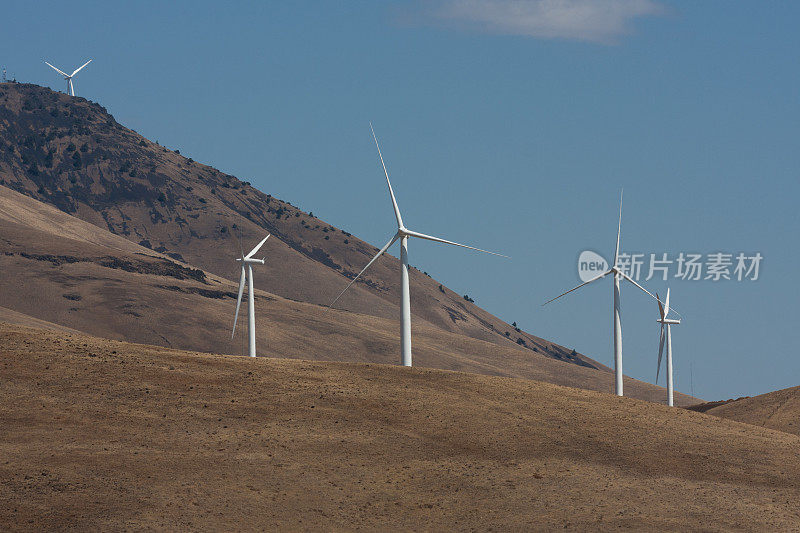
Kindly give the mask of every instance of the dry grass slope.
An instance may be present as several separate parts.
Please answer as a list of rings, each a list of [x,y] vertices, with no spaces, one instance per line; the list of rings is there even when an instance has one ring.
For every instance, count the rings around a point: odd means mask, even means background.
[[[798,530],[800,519],[800,437],[652,403],[531,381],[391,366],[212,356],[3,324],[0,328],[0,414],[4,428],[0,449],[0,529],[175,529],[238,530],[357,529],[509,530],[542,529],[610,530],[621,527],[643,530]]]
[[[800,385],[756,396],[735,400],[707,410],[708,414],[789,433],[800,435]]]

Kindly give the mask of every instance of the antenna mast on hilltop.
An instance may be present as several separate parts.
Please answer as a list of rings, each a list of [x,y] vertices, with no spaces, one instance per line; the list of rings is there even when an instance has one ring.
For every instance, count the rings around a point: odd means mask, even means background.
[[[6,69],[7,68],[3,67],[2,74],[2,82],[5,83],[7,82],[7,78]]]

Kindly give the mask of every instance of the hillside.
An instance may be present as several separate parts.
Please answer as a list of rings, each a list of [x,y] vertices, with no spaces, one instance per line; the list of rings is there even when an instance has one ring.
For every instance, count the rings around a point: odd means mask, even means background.
[[[0,184],[50,205],[140,245],[230,280],[238,278],[238,266],[230,259],[239,251],[239,236],[244,243],[257,243],[267,231],[274,235],[264,250],[269,259],[259,275],[258,286],[270,293],[297,301],[327,305],[377,251],[376,247],[242,181],[157,144],[120,125],[98,104],[30,84],[0,83]],[[587,357],[523,331],[519,331],[418,270],[411,269],[412,314],[439,329],[504,346],[519,346],[548,357],[592,368],[606,368]],[[336,306],[361,314],[393,319],[399,316],[399,268],[397,258],[387,256],[380,259]],[[376,180],[381,177],[376,160]]]
[[[796,530],[800,521],[800,438],[699,413],[538,382],[395,366],[242,358],[192,353],[0,324],[0,413],[4,426],[0,454],[0,529],[160,530],[391,529],[416,530],[618,530]]]
[[[0,185],[0,301],[0,318],[19,324],[69,328],[108,338],[206,352],[242,354],[246,328],[238,328],[235,340],[230,334],[237,284],[161,254]],[[276,357],[342,361],[396,363],[399,351],[398,321],[390,319],[336,310],[328,312],[314,304],[293,301],[264,291],[256,291],[257,334],[259,354]],[[608,392],[612,391],[612,373],[551,358],[511,343],[493,343],[446,331],[415,317],[415,364],[427,367],[532,379]],[[626,392],[634,397],[663,403],[665,396],[663,388],[626,378]],[[676,402],[687,406],[698,400],[679,394]]]
[[[703,411],[711,415],[785,432],[800,435],[800,385],[752,397],[748,397],[721,403],[717,406],[711,406]]]

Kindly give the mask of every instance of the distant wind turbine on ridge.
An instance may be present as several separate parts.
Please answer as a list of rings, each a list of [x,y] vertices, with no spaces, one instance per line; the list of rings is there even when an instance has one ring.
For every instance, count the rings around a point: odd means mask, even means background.
[[[74,88],[73,84],[72,79],[78,72],[94,60],[91,59],[85,63],[70,74],[67,74],[46,61],[44,62],[57,72],[63,76],[67,83],[67,94],[70,94],[71,96],[75,96]]]
[[[623,278],[628,281],[653,298],[657,300],[659,299],[640,285],[623,271],[618,265],[620,242],[622,207],[622,193],[621,191],[620,201],[618,229],[613,266],[605,272],[575,287],[544,303],[546,305],[560,298],[565,295],[602,278],[610,274],[614,274],[613,283],[613,328],[614,350],[615,384],[615,394],[623,397],[622,341],[620,298],[620,283]]]
[[[659,313],[659,319],[657,320],[661,325],[657,368],[656,383],[657,385],[665,342],[666,342],[667,352],[666,364],[667,380],[668,406],[674,406],[673,396],[674,392],[673,377],[672,345],[671,342],[671,325],[676,325],[681,323],[681,319],[671,319],[667,318],[670,311],[670,293],[668,287],[665,301],[663,307],[660,300],[658,301]]]
[[[271,234],[269,234],[245,256],[240,249],[241,257],[235,260],[241,261],[241,273],[232,334],[231,338],[233,339],[241,303],[245,282],[247,278],[248,286],[248,322],[249,344],[249,357],[256,357],[255,322],[254,299],[253,276],[252,264],[265,264],[265,258],[259,259],[252,258],[264,244]]]
[[[408,253],[407,249],[409,237],[414,237],[435,242],[452,245],[503,257],[509,257],[502,254],[488,251],[417,232],[407,229],[404,225],[398,205],[393,191],[375,132],[370,122],[370,126],[384,172],[397,224],[397,232],[378,252],[361,271],[334,300],[328,307],[329,310],[339,299],[381,255],[385,253],[396,241],[400,240],[401,265],[401,365],[412,367],[411,337],[411,322],[410,299]]]

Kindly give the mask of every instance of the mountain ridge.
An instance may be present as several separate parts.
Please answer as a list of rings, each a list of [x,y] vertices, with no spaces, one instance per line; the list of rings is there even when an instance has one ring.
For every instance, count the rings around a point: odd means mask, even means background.
[[[242,242],[258,242],[266,230],[275,236],[264,249],[270,258],[259,276],[259,285],[267,291],[294,300],[327,305],[377,251],[375,247],[285,202],[253,188],[250,184],[154,143],[119,124],[102,106],[31,84],[0,84],[0,131],[4,140],[0,148],[0,185],[6,186],[151,249],[231,280],[238,277],[237,267],[222,250],[238,254]],[[440,328],[502,345],[513,344],[551,358],[608,371],[607,367],[579,353],[519,329],[489,313],[412,266],[412,314]],[[399,288],[398,259],[386,253],[339,301],[339,308],[385,318],[398,317]]]

